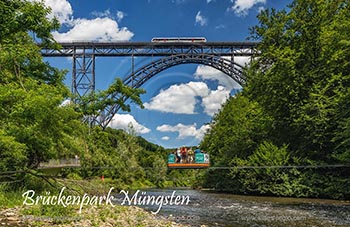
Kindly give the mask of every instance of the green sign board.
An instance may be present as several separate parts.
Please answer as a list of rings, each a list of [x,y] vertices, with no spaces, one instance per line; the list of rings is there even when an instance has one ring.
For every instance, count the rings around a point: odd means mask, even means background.
[[[168,163],[175,163],[175,155],[173,154],[169,154],[168,157]]]
[[[202,153],[198,153],[196,154],[195,155],[195,163],[209,163],[209,155],[207,154]]]
[[[202,153],[198,153],[196,154],[195,155],[195,162],[198,163],[204,163],[205,158],[204,160],[204,154]]]

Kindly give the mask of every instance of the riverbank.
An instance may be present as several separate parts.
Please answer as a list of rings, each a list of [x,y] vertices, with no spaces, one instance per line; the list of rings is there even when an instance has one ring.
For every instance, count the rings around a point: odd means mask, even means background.
[[[151,214],[140,208],[131,206],[127,207],[118,206],[114,207],[107,206],[89,207],[83,210],[81,214],[78,213],[78,209],[75,210],[67,216],[39,216],[28,213],[28,207],[21,206],[19,207],[2,209],[0,212],[0,226],[16,226],[20,227],[29,226],[45,226],[68,227],[75,227],[79,226],[84,227],[104,226],[125,227],[132,227],[136,226],[143,227],[157,227],[155,226],[164,227],[162,226],[171,227],[185,227],[189,225],[179,224],[160,216]]]
[[[24,201],[23,195],[24,191],[6,191],[2,190],[0,194],[0,226],[16,226],[20,227],[29,226],[57,226],[55,227],[86,226],[90,227],[97,226],[135,227],[133,226],[144,227],[164,226],[171,227],[185,227],[189,225],[175,223],[174,219],[159,215],[155,215],[150,212],[135,206],[110,205],[94,203],[86,205],[80,210],[79,205],[67,205],[65,208],[62,204],[58,205],[48,205],[42,203],[49,203],[43,199],[36,205],[31,204],[23,205]],[[57,179],[55,184],[58,188],[48,188],[36,194],[37,195],[50,198],[48,195],[54,195],[58,196],[63,187],[66,189],[63,193],[66,197],[70,195],[73,196],[89,195],[91,199],[95,196],[99,198],[108,195],[109,189],[117,187],[110,179],[96,179],[85,180]],[[28,199],[28,203],[35,203],[29,199]],[[37,197],[32,198],[37,200]]]
[[[123,227],[128,226],[149,227],[158,226],[178,227],[193,226],[200,227],[216,226],[221,227],[238,226],[268,226],[281,227],[285,226],[296,227],[305,227],[312,226],[319,227],[350,226],[350,205],[349,201],[292,198],[249,196],[244,196],[220,193],[216,193],[198,190],[181,189],[183,190],[176,190],[178,195],[188,195],[191,199],[191,203],[185,206],[163,206],[158,215],[154,215],[150,212],[155,210],[155,206],[136,207],[118,205],[122,196],[117,196],[115,203],[115,207],[105,204],[97,206],[91,205],[85,205],[80,214],[79,211],[79,206],[68,206],[65,208],[62,206],[32,205],[20,205],[24,200],[18,192],[16,195],[8,195],[12,201],[19,201],[11,208],[6,208],[0,209],[0,226],[15,226],[19,227],[30,226],[54,226],[59,227],[82,226],[118,226]],[[147,194],[156,196],[160,195],[169,194],[176,189],[144,189]]]

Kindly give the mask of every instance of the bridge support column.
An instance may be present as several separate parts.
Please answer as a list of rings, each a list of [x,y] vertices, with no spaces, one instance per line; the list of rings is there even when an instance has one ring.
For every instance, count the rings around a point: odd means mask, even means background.
[[[95,91],[95,54],[86,54],[84,48],[81,53],[77,53],[76,49],[74,49],[73,59],[72,82],[72,92],[74,96],[74,103],[79,102],[82,97],[91,94]]]

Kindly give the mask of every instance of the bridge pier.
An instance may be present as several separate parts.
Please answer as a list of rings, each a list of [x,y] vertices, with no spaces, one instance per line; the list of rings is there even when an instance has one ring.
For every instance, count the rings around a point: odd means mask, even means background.
[[[79,54],[76,48],[74,48],[73,59],[72,82],[72,93],[74,96],[73,102],[78,102],[83,97],[90,94],[94,93],[95,89],[95,53],[86,53],[85,47]]]

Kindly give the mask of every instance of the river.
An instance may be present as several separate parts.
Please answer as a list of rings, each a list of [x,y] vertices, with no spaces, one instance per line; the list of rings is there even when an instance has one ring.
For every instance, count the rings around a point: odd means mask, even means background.
[[[216,193],[205,191],[182,189],[168,189],[164,190],[156,189],[149,190],[143,190],[147,195],[162,196],[170,196],[175,190],[177,195],[189,196],[190,200],[188,205],[171,206],[167,205],[163,206],[158,214],[162,218],[167,218],[179,223],[188,224],[192,226],[199,226],[204,225],[208,226],[233,227],[243,227],[247,226],[262,227],[293,226],[298,227],[323,226],[321,227],[342,226],[350,226],[350,202],[333,200],[314,199],[292,198],[244,196]],[[150,211],[157,211],[158,205],[147,205],[142,207]],[[124,198],[119,194],[119,200]]]

